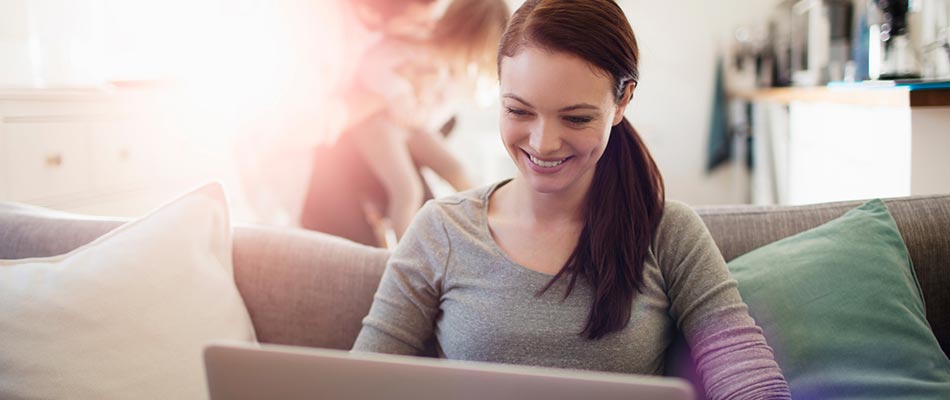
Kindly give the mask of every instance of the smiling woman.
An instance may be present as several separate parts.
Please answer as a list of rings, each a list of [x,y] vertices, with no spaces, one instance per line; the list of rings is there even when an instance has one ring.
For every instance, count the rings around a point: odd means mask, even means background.
[[[639,77],[638,44],[628,23],[606,23],[624,20],[622,12],[615,4],[605,11],[590,9],[599,5],[587,3],[570,7],[528,1],[525,6],[534,10],[513,19],[499,49],[499,66],[504,102],[513,99],[522,105],[517,119],[503,119],[501,126],[503,140],[527,185],[516,179],[508,188],[503,187],[493,194],[495,206],[488,209],[490,218],[494,216],[493,232],[500,245],[521,264],[555,275],[544,291],[565,274],[572,276],[565,296],[570,294],[578,277],[583,276],[590,282],[598,300],[593,304],[583,334],[593,340],[627,326],[633,293],[642,289],[642,266],[664,210],[664,187],[660,173],[640,137],[623,115],[631,99]],[[561,252],[549,252],[541,259],[531,259],[533,242],[523,240],[533,224],[530,220],[511,225],[505,215],[523,214],[515,210],[530,209],[537,219],[553,210],[563,226],[573,226],[575,242],[568,242]],[[607,47],[601,43],[624,43]],[[559,231],[546,227],[545,232]],[[590,35],[577,35],[580,30]]]
[[[606,148],[611,127],[619,123],[634,87],[632,83],[625,91],[626,98],[620,103],[616,102],[612,93],[610,78],[591,69],[587,62],[573,55],[531,47],[523,50],[518,57],[507,57],[502,61],[501,75],[503,98],[501,125],[502,138],[510,155],[523,175],[539,193],[550,193],[568,190],[574,192],[577,199],[582,198],[592,181],[595,166]]]
[[[447,358],[645,374],[662,374],[665,354],[677,331],[681,331],[690,343],[695,361],[710,398],[790,398],[788,387],[759,328],[752,320],[716,246],[699,216],[683,203],[666,200],[661,175],[638,133],[624,116],[639,80],[638,45],[625,15],[613,0],[529,0],[514,14],[500,43],[498,62],[502,100],[500,136],[519,173],[515,178],[429,203],[419,213],[392,256],[353,350],[409,354],[423,353],[433,336],[442,355]]]

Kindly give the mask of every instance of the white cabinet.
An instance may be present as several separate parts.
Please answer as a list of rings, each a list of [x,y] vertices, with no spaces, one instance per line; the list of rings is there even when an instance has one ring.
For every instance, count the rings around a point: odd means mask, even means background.
[[[91,174],[90,143],[90,128],[88,124],[80,123],[40,123],[20,123],[4,124],[3,137],[6,144],[2,158],[3,168],[6,174],[8,196],[12,199],[20,201],[34,201],[48,198],[80,194],[89,187]]]
[[[740,96],[753,102],[752,131],[754,143],[754,160],[752,198],[756,204],[803,204],[862,199],[950,193],[950,179],[946,175],[950,168],[950,90],[912,91],[905,88],[867,89],[791,88],[769,90]]]
[[[906,196],[911,194],[911,148],[910,109],[891,107],[858,107],[849,105],[829,104],[793,103],[790,107],[791,114],[788,143],[788,175],[787,204],[803,204],[856,199]]]
[[[149,194],[161,189],[152,176],[163,169],[160,157],[169,153],[162,144],[170,141],[153,131],[151,120],[157,119],[147,104],[137,104],[134,100],[116,93],[30,90],[15,92],[0,92],[0,201],[21,202],[70,211],[88,211],[94,213],[113,214],[114,209],[127,209],[130,215],[138,215],[154,206],[153,202],[147,201]]]
[[[92,185],[99,190],[118,190],[132,188],[142,184],[149,176],[157,162],[161,147],[157,140],[159,136],[131,120],[118,120],[108,122],[99,122],[92,124],[92,142],[91,151],[93,155],[92,174]]]
[[[0,123],[0,199],[5,199],[10,198],[8,191],[9,184],[7,176],[8,172],[7,168],[4,163],[6,151],[7,151],[6,137],[4,133],[4,127],[2,123]]]
[[[950,108],[929,108],[915,109],[911,118],[911,125],[914,132],[912,143],[911,184],[913,194],[950,193]]]
[[[226,123],[224,116],[189,105],[182,93],[160,89],[117,89],[112,91],[52,90],[0,90],[0,201],[20,202],[66,211],[98,215],[138,217],[206,182],[218,181],[223,183],[231,201],[233,216],[242,221],[254,221],[254,215],[242,201],[239,178],[234,168],[233,143],[236,128]]]

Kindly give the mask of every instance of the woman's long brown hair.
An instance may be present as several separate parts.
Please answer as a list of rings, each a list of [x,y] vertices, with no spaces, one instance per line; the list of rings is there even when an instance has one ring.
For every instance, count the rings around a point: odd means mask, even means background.
[[[593,297],[586,325],[580,334],[590,339],[598,339],[625,328],[630,320],[633,296],[642,290],[643,265],[663,212],[665,198],[663,180],[653,159],[639,135],[625,116],[621,123],[612,127],[605,152],[597,163],[592,185],[586,198],[584,214],[585,224],[579,237],[577,246],[565,264],[539,294],[549,290],[561,277],[571,276],[564,297],[572,292],[580,275],[592,286]],[[527,0],[514,14],[501,40],[498,57],[499,71],[503,57],[512,57],[527,46],[578,56],[609,76],[613,80],[615,100],[618,104],[624,100],[625,88],[638,82],[638,46],[633,32],[622,10],[612,0]]]

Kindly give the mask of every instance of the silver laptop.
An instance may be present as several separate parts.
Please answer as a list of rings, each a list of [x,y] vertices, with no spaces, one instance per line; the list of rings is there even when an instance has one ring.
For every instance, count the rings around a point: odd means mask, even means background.
[[[691,385],[682,379],[516,366],[387,355],[356,353],[342,351],[270,345],[213,344],[205,348],[204,357],[211,400],[270,399],[343,399],[366,400],[389,399],[426,400],[447,399],[470,400],[526,400],[535,399],[552,400],[569,399],[628,400],[643,399],[690,400],[694,397]]]

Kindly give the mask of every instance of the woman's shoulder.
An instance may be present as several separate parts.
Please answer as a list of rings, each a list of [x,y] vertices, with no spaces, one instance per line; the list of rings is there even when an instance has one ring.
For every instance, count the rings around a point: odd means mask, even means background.
[[[497,184],[492,184],[471,189],[430,200],[424,207],[436,209],[442,214],[463,216],[468,217],[480,216],[487,204],[487,198],[490,193]]]
[[[703,268],[710,262],[721,261],[721,257],[718,253],[718,249],[705,224],[697,212],[690,206],[683,202],[667,200],[661,221],[656,231],[652,245],[652,250],[658,264],[668,279],[673,279],[684,271],[688,272],[695,268]]]
[[[437,203],[445,205],[456,205],[467,202],[473,202],[481,204],[486,203],[487,198],[494,189],[504,183],[503,181],[466,190],[438,198],[434,200]]]
[[[659,243],[671,240],[675,242],[679,242],[690,237],[694,237],[703,234],[706,230],[704,222],[696,212],[692,206],[680,201],[666,199],[662,216],[656,232],[656,239]]]
[[[664,220],[677,221],[686,220],[690,220],[699,218],[693,207],[681,201],[670,199],[664,201],[664,208],[663,215],[661,219],[661,225]]]
[[[488,185],[429,200],[415,217],[433,223],[437,221],[449,230],[461,230],[471,233],[475,233],[482,227],[488,196],[499,183]]]

